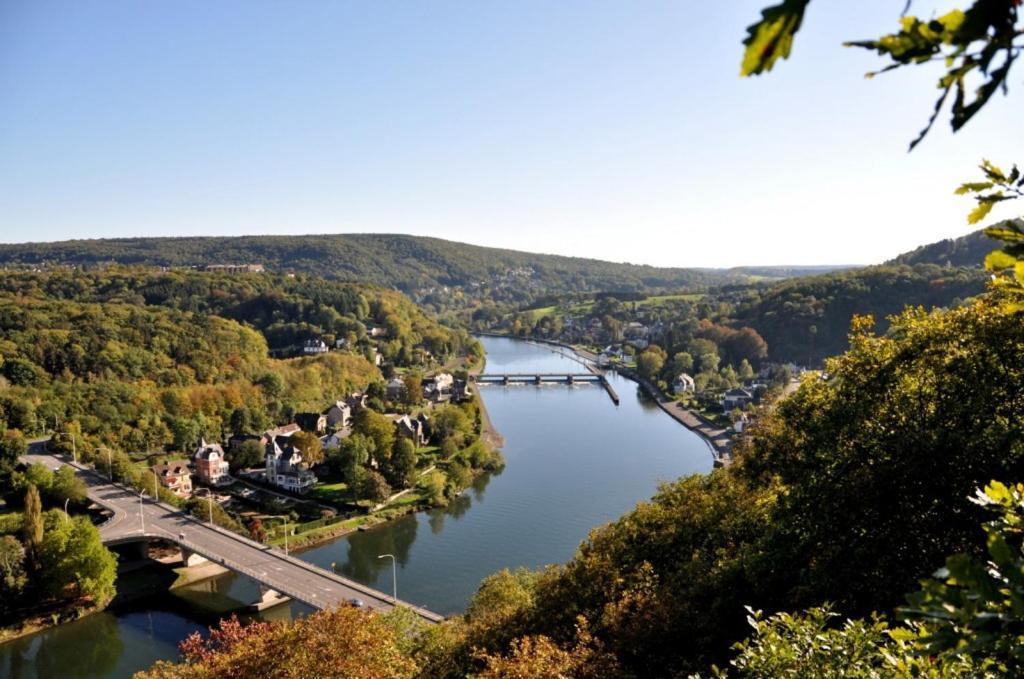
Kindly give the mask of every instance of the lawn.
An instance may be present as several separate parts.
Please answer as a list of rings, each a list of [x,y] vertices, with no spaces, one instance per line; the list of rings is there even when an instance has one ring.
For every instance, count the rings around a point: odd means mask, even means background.
[[[330,483],[318,483],[306,496],[317,500],[326,502],[345,503],[349,502],[349,494],[347,484],[340,481]]]
[[[705,296],[701,293],[684,293],[682,294],[677,294],[650,296],[637,303],[640,306],[648,306],[653,307],[664,306],[666,303],[674,301],[685,301],[694,302],[698,301]]]

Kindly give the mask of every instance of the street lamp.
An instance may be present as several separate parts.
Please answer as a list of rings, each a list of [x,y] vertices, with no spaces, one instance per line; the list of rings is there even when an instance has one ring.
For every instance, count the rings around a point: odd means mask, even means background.
[[[391,554],[385,554],[383,555],[379,555],[378,559],[386,558],[390,558],[392,560],[393,572],[393,603],[397,606],[397,568],[395,556]]]
[[[108,477],[111,482],[113,481],[112,472],[113,472],[112,465],[112,460],[111,451],[109,447],[101,446],[96,449],[99,450],[105,450],[107,454],[108,464]]]
[[[67,522],[69,517],[68,512],[68,505],[70,498],[66,498],[65,500],[64,507],[64,520],[66,524]]]
[[[144,513],[144,493],[140,489],[139,493],[140,497],[140,514],[141,532],[145,534]]]

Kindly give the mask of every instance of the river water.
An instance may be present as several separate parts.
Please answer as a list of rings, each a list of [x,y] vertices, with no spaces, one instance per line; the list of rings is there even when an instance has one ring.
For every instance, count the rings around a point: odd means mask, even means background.
[[[354,534],[304,552],[299,556],[388,593],[392,587],[392,565],[382,554],[396,555],[398,597],[446,615],[463,610],[482,578],[502,568],[535,567],[567,561],[592,528],[615,519],[655,492],[658,482],[710,470],[713,461],[706,444],[640,395],[634,383],[613,375],[608,378],[622,401],[617,407],[598,384],[486,386],[480,388],[494,427],[505,437],[506,468],[500,473],[482,476],[447,508],[412,515],[366,532]],[[0,677],[127,677],[158,659],[176,657],[176,642],[209,620],[209,608],[222,609],[255,593],[255,584],[242,577],[228,575],[167,596],[170,604],[140,611],[112,611],[0,646]],[[515,340],[483,337],[487,353],[487,373],[584,372],[581,365],[544,347]]]

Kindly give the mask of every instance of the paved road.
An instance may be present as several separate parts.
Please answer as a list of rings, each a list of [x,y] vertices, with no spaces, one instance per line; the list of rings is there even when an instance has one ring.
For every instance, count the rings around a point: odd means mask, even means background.
[[[42,443],[33,444],[28,455],[22,459],[27,463],[41,463],[54,469],[64,464],[72,465],[88,487],[89,499],[115,512],[113,517],[99,528],[105,544],[129,543],[144,538],[166,540],[253,579],[285,595],[319,609],[329,608],[357,598],[373,609],[387,610],[393,607],[392,598],[387,595],[291,556],[286,556],[282,551],[253,541],[226,530],[201,522],[169,505],[144,499],[135,491],[110,482],[95,472],[60,456],[48,454]],[[399,601],[433,624],[444,619],[441,615]]]

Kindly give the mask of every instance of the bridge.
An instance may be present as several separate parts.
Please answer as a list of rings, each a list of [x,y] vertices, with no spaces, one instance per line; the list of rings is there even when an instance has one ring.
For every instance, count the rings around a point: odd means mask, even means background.
[[[595,383],[602,386],[615,405],[620,405],[619,397],[603,373],[588,365],[589,372],[577,373],[483,373],[471,377],[477,384],[499,384],[503,385],[518,384],[528,384],[559,383],[571,385],[579,383]]]
[[[52,469],[68,464],[86,484],[89,499],[113,512],[113,516],[100,527],[101,538],[107,546],[136,543],[142,546],[157,540],[174,544],[181,550],[186,565],[193,565],[205,559],[259,582],[263,599],[256,604],[274,604],[288,597],[317,609],[325,609],[359,600],[367,607],[384,612],[397,605],[409,608],[430,624],[441,622],[444,617],[426,609],[408,604],[378,591],[270,547],[211,524],[202,522],[173,506],[144,497],[133,489],[109,481],[94,470],[46,452],[42,443],[35,443],[22,459],[26,464],[41,463]]]
[[[472,378],[479,383],[497,383],[501,384],[520,383],[530,383],[534,384],[549,383],[558,383],[573,384],[579,382],[589,382],[600,383],[604,379],[602,375],[588,372],[586,373],[485,373],[477,375]]]

